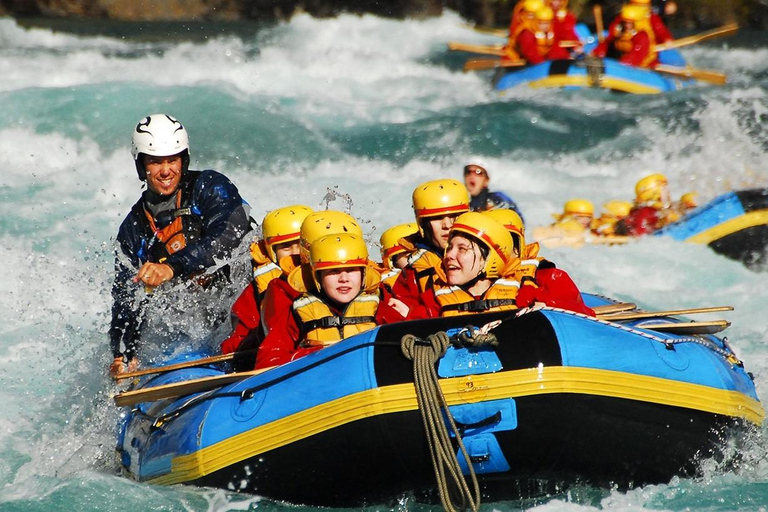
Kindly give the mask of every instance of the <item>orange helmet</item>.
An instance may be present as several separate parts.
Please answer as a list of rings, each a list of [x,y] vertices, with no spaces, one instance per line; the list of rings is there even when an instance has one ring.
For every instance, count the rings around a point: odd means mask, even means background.
[[[451,228],[450,233],[463,233],[471,236],[489,249],[489,254],[486,260],[484,270],[487,278],[496,278],[500,277],[509,260],[512,253],[513,242],[511,234],[504,226],[487,215],[476,212],[467,212],[458,217]]]
[[[278,264],[274,248],[275,245],[289,242],[298,241],[300,237],[300,230],[302,223],[307,216],[314,211],[309,207],[304,205],[293,205],[274,210],[268,213],[264,218],[262,224],[262,234],[265,244],[267,255],[274,262]]]
[[[418,233],[418,226],[414,223],[407,223],[391,227],[382,233],[380,238],[382,261],[387,268],[391,268],[393,257],[406,252],[406,249],[400,244],[399,240],[410,235]]]
[[[424,237],[421,221],[425,219],[468,212],[470,199],[469,194],[464,184],[456,180],[450,179],[440,179],[423,183],[416,188],[412,195],[413,206],[420,233]]]

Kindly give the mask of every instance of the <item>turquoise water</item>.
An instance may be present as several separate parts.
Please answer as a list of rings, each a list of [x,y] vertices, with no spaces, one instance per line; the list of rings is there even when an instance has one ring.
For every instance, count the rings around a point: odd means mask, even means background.
[[[111,26],[113,38],[86,27],[79,36],[44,29],[22,29],[9,19],[0,19],[0,256],[4,269],[0,305],[0,511],[94,510],[156,510],[179,511],[283,510],[289,507],[255,497],[192,487],[155,488],[119,477],[113,456],[114,429],[119,413],[110,403],[116,388],[106,376],[113,239],[119,224],[141,191],[129,152],[130,134],[137,119],[160,110],[179,117],[191,131],[193,167],[221,169],[237,184],[259,220],[267,210],[291,203],[346,209],[362,221],[373,252],[382,229],[411,219],[410,192],[420,182],[446,176],[458,177],[469,159],[487,164],[493,185],[516,198],[531,226],[546,224],[567,199],[583,195],[599,204],[611,198],[631,197],[635,181],[652,170],[666,173],[675,196],[696,189],[704,201],[732,188],[768,186],[768,131],[768,36],[754,33],[683,50],[692,65],[728,72],[732,83],[722,88],[702,86],[655,98],[617,95],[599,91],[512,91],[502,97],[489,89],[486,75],[461,73],[462,56],[446,52],[446,41],[496,42],[465,28],[460,17],[452,14],[419,22],[348,16],[319,21],[305,16],[275,27],[161,27]],[[545,255],[570,272],[581,288],[659,310],[730,304],[736,311],[702,319],[726,318],[734,323],[725,333],[755,379],[761,396],[768,394],[768,328],[764,311],[768,303],[768,273],[753,272],[702,247],[649,238],[624,247],[545,250]],[[725,470],[706,460],[702,476],[629,491],[581,488],[537,502],[484,504],[483,510],[583,511],[588,510],[755,510],[768,508],[768,446],[762,433],[742,449],[744,462],[735,470]],[[201,337],[190,317],[180,312],[175,324],[193,340]],[[429,509],[405,499],[393,508],[400,510]]]

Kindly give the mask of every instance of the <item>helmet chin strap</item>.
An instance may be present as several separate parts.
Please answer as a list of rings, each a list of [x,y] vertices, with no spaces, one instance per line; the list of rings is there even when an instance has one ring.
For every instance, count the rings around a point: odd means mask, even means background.
[[[462,284],[461,288],[466,289],[468,289],[475,285],[479,280],[484,279],[486,278],[486,274],[485,270],[481,270],[479,274],[469,281],[463,285]]]

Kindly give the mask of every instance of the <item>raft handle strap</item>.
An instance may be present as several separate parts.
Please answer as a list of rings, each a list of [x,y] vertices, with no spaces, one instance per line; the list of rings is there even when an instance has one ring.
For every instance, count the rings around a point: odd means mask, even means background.
[[[464,510],[469,506],[473,512],[477,512],[480,505],[480,489],[471,459],[464,445],[441,388],[435,367],[437,360],[443,356],[451,342],[449,336],[443,331],[427,336],[425,341],[412,334],[406,334],[401,339],[401,349],[406,358],[414,362],[414,382],[419,409],[422,417],[440,497],[443,507],[449,512]],[[448,432],[446,421],[450,425],[460,451],[464,457],[474,488],[470,489],[466,479],[463,475]],[[458,494],[461,501],[459,508],[453,500]]]

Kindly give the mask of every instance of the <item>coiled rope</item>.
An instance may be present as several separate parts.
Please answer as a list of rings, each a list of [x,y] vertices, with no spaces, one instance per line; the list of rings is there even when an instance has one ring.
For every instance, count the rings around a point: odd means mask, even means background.
[[[401,349],[406,358],[414,361],[414,380],[419,408],[423,420],[439,494],[444,508],[448,511],[465,510],[469,507],[473,512],[477,512],[480,504],[480,488],[469,455],[464,445],[439,384],[435,365],[438,359],[444,355],[451,341],[447,333],[442,331],[428,336],[426,341],[407,333],[401,340]],[[449,433],[441,411],[447,419],[470,473],[473,489],[471,490],[461,470],[457,456],[453,450]]]

